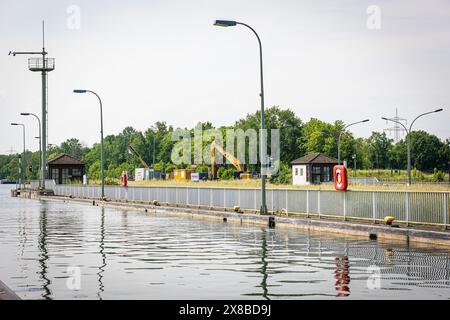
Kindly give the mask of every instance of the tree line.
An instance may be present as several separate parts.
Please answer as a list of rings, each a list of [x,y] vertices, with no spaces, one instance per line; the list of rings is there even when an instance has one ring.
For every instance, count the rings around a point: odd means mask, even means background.
[[[292,110],[275,106],[265,111],[266,127],[280,130],[280,171],[278,175],[271,177],[272,182],[289,183],[291,178],[290,161],[307,154],[318,152],[337,158],[337,139],[345,124],[340,120],[330,123],[313,118],[304,123]],[[140,131],[128,126],[121,133],[108,135],[104,138],[105,172],[107,178],[115,179],[120,177],[122,171],[130,171],[143,166],[136,157],[127,151],[130,144],[149,165],[154,165],[155,169],[169,171],[177,166],[171,163],[171,152],[176,141],[171,140],[175,128],[164,122],[157,122],[145,131]],[[350,131],[344,131],[341,136],[341,159],[346,161],[353,167],[352,155],[356,155],[356,165],[358,169],[405,169],[407,164],[406,155],[406,137],[396,143],[383,132],[372,132],[369,138],[354,137]],[[425,172],[446,171],[450,160],[450,138],[443,141],[436,136],[420,130],[411,133],[411,160],[413,168]],[[48,159],[52,159],[62,153],[71,155],[86,162],[88,178],[93,179],[100,179],[100,142],[88,147],[74,137],[58,145],[50,146],[48,150]],[[18,154],[0,155],[0,178],[14,180],[18,179],[19,153]],[[225,137],[226,129],[260,129],[260,110],[237,121],[231,126],[218,127]],[[25,179],[34,179],[38,178],[39,152],[26,151],[25,158]],[[233,169],[229,165],[219,168],[218,177],[224,179],[233,177]],[[196,171],[207,171],[207,165],[200,164],[196,166]],[[215,128],[210,122],[202,123],[203,129]],[[249,165],[247,170],[259,170],[258,165]],[[195,128],[185,128],[193,135]]]

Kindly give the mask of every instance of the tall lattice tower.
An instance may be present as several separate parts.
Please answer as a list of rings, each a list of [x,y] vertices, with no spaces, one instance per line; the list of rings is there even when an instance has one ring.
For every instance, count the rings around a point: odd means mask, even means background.
[[[398,123],[394,123],[394,125],[395,126],[384,129],[385,132],[388,132],[389,136],[395,135],[394,136],[394,142],[396,143],[401,139],[404,137],[405,131],[403,127]],[[398,109],[396,108],[395,112],[395,116],[391,118],[388,119],[390,120],[400,122],[405,124],[406,125],[407,124],[407,120],[398,116]],[[388,122],[387,120],[386,123]]]

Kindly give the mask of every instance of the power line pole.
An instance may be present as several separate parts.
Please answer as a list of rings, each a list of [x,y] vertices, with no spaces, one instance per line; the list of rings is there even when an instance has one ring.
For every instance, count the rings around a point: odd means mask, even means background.
[[[396,107],[395,112],[395,116],[391,118],[387,118],[389,119],[386,121],[390,121],[394,122],[394,126],[384,129],[384,131],[389,133],[391,135],[393,132],[394,136],[394,142],[397,143],[400,139],[400,135],[402,138],[405,131],[403,127],[398,122],[402,123],[407,124],[407,119],[401,118],[398,115],[398,110]]]
[[[42,176],[46,179],[47,175],[46,170],[47,172],[47,157],[46,153],[47,149],[47,130],[48,126],[47,101],[47,73],[54,70],[55,64],[55,58],[46,58],[47,53],[45,50],[45,28],[44,21],[42,21],[42,51],[18,52],[14,51],[10,51],[9,54],[14,56],[19,55],[42,55],[42,58],[28,58],[28,67],[30,71],[35,72],[41,72],[42,90],[42,114],[41,118],[42,124],[41,130],[42,148],[41,156],[42,172]]]

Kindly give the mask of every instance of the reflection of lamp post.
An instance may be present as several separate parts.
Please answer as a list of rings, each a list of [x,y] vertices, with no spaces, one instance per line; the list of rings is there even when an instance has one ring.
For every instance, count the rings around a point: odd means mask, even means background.
[[[102,106],[102,102],[98,94],[93,91],[89,90],[88,90],[77,89],[72,91],[75,93],[84,93],[88,92],[93,94],[98,98],[100,105],[100,111],[101,131],[101,197],[103,200],[104,196],[104,154],[103,133],[103,119]]]
[[[263,75],[263,69],[262,46],[261,41],[259,36],[255,30],[247,24],[235,21],[225,20],[216,20],[214,24],[216,26],[227,27],[239,25],[242,25],[250,29],[255,35],[258,41],[259,45],[260,69],[260,84],[261,88],[260,92],[261,102],[261,122],[260,145],[261,174],[261,203],[260,214],[267,214],[266,197],[266,192],[265,188],[266,180],[267,158],[265,150],[263,150],[263,136],[262,132],[264,132],[265,126],[264,101]]]
[[[39,136],[40,137],[35,137],[40,140],[39,141],[39,165],[40,170],[39,187],[40,189],[43,188],[45,189],[45,180],[44,174],[43,176],[44,171],[42,168],[42,150],[41,137]],[[36,115],[32,113],[21,113],[22,116],[29,116],[29,115],[33,116],[37,119],[39,127],[39,132],[41,135],[41,123],[40,118]]]
[[[22,126],[23,132],[23,155],[21,159],[19,158],[20,161],[19,166],[19,187],[22,183],[24,186],[24,174],[25,156],[25,125],[20,123],[11,123],[12,126]]]
[[[407,134],[407,140],[406,138],[407,146],[407,169],[408,181],[408,185],[411,185],[412,181],[411,176],[411,140],[410,138],[412,127],[415,121],[419,118],[426,115],[443,111],[443,109],[441,108],[436,110],[424,113],[417,116],[411,123],[408,129],[404,124],[399,121],[398,121],[384,117],[382,117],[383,120],[390,121],[398,124],[402,126],[405,130]]]
[[[340,159],[340,142],[342,133],[345,132],[345,129],[351,126],[361,123],[368,122],[369,120],[370,119],[366,119],[361,121],[360,121],[348,124],[349,125],[344,126],[344,127],[340,132],[338,138],[338,162],[339,166],[341,164]]]

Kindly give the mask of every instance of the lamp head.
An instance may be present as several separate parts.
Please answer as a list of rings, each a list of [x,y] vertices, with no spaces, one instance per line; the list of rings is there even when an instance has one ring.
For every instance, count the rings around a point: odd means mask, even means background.
[[[20,113],[20,115],[24,116],[28,116],[31,114],[29,113]]]
[[[11,123],[12,126],[16,126],[20,124],[17,123]]]
[[[369,122],[370,120],[371,119],[366,119],[361,122]]]
[[[385,121],[389,120],[385,117],[380,118],[383,120],[387,120]]]
[[[435,112],[440,112],[444,110],[441,108],[434,111]]]
[[[215,20],[214,25],[216,26],[225,27],[236,26],[237,22],[236,21],[226,20]]]
[[[88,90],[80,89],[76,89],[72,91],[75,93],[86,93],[87,91]]]

